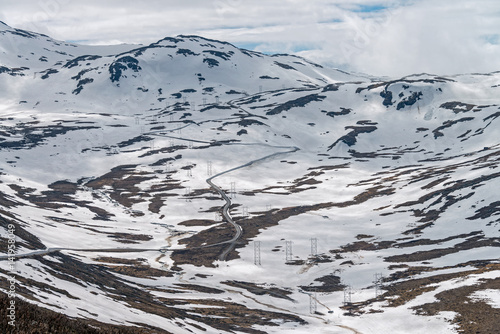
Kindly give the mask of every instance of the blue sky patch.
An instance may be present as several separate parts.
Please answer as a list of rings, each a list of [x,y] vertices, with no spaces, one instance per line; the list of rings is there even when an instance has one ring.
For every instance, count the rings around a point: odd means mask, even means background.
[[[388,8],[388,6],[380,5],[358,5],[358,8],[351,11],[355,12],[364,13],[376,12],[384,10]]]
[[[491,34],[489,35],[484,35],[482,36],[483,40],[490,44],[495,45],[499,45],[500,43],[500,34]]]
[[[239,48],[240,48],[248,50],[255,50],[258,46],[262,44],[263,43],[231,43]]]

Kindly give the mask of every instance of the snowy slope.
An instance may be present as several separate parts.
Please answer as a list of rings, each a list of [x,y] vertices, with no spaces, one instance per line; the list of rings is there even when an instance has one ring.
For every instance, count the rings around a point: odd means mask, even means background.
[[[367,81],[367,78],[355,76],[336,70],[326,69],[299,57],[286,55],[269,56],[246,50],[241,50],[228,43],[211,40],[196,36],[178,36],[174,38],[166,38],[147,46],[120,45],[111,47],[82,46],[53,40],[46,36],[11,28],[0,22],[2,62],[5,73],[13,77],[23,76],[25,80],[4,80],[4,90],[17,97],[22,96],[27,105],[46,110],[54,108],[54,94],[61,95],[56,107],[73,109],[82,106],[89,107],[89,97],[103,96],[113,96],[114,106],[130,110],[136,106],[165,107],[165,100],[197,99],[202,102],[202,96],[213,103],[218,95],[223,101],[262,90],[276,90],[285,87],[314,87],[340,81]],[[20,89],[18,82],[24,82]]]
[[[500,73],[462,75],[453,77],[421,74],[381,81],[321,67],[301,58],[287,55],[270,56],[239,49],[230,44],[194,36],[167,38],[147,46],[90,47],[55,41],[49,37],[0,25],[0,192],[2,243],[6,243],[7,224],[16,225],[17,253],[16,268],[19,277],[18,290],[22,298],[73,317],[129,326],[154,326],[154,332],[343,333],[455,333],[461,331],[489,333],[496,324],[484,320],[481,314],[498,315],[499,240],[498,163],[500,149],[498,137]],[[205,180],[216,175],[212,181],[231,197],[228,215],[244,231],[235,243],[227,243],[235,234],[235,227],[223,217],[225,201]],[[8,262],[2,260],[0,276],[8,275]],[[228,247],[234,247],[225,259],[220,259]]]

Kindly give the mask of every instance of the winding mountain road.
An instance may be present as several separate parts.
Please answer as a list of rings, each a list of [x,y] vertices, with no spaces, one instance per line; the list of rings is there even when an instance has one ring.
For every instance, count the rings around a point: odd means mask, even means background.
[[[260,143],[223,143],[226,145],[263,146],[273,148],[287,149],[288,150],[273,153],[219,173],[205,180],[213,189],[217,191],[226,202],[222,209],[222,213],[227,222],[231,224],[235,230],[234,236],[229,240],[217,243],[190,248],[178,248],[180,249],[167,248],[168,251],[205,248],[227,244],[230,245],[219,255],[219,260],[226,261],[227,256],[234,248],[238,240],[243,233],[242,227],[234,222],[230,214],[229,209],[232,203],[231,199],[227,195],[220,187],[213,183],[214,179],[225,174],[247,167],[270,158],[285,154],[297,152],[300,148],[293,146],[276,146]],[[61,251],[97,252],[135,252],[160,251],[163,249],[133,248],[108,248],[82,249],[58,247],[56,248],[48,248],[44,250],[39,250],[20,254],[4,255],[0,255],[0,260],[5,260],[11,258],[22,258],[39,255],[46,255],[54,252]],[[188,141],[208,143],[208,142],[178,137],[169,136],[167,137]]]
[[[234,227],[236,232],[232,239],[227,241],[223,242],[224,244],[228,243],[229,245],[219,257],[219,260],[224,261],[226,260],[227,256],[234,248],[236,243],[241,236],[243,232],[243,230],[241,226],[234,222],[229,212],[229,209],[232,203],[230,199],[219,186],[215,185],[212,181],[215,178],[239,169],[247,167],[264,160],[270,158],[280,155],[295,152],[300,149],[297,147],[285,147],[293,149],[287,151],[281,152],[277,152],[263,157],[258,159],[253,160],[242,165],[237,167],[232,168],[223,172],[217,174],[207,179],[206,178],[206,182],[215,190],[219,193],[226,202],[223,208],[222,212],[225,219]],[[261,144],[254,144],[257,145],[263,145]],[[284,148],[281,145],[280,148]],[[268,146],[275,147],[270,145]]]
[[[219,256],[219,261],[226,261],[227,257],[234,249],[238,241],[243,234],[243,228],[232,219],[230,212],[230,208],[232,204],[231,198],[224,192],[222,188],[214,183],[214,179],[237,170],[245,168],[263,161],[269,159],[282,155],[296,152],[300,150],[297,146],[283,146],[271,145],[263,143],[249,143],[221,142],[222,145],[261,146],[276,149],[284,149],[284,151],[275,152],[257,159],[252,160],[239,166],[231,168],[210,177],[205,180],[211,188],[220,194],[225,203],[222,209],[222,214],[226,221],[234,227],[235,233],[231,239],[217,243],[210,244],[197,247],[185,248],[163,248],[159,249],[141,248],[101,248],[89,249],[65,248],[59,247],[33,251],[21,254],[4,255],[0,255],[0,260],[15,259],[33,256],[47,255],[59,251],[92,252],[105,252],[114,253],[159,251],[159,252],[205,248],[223,245],[228,245]],[[216,141],[206,141],[175,136],[165,134],[165,132],[173,132],[187,127],[194,124],[189,124],[179,128],[147,133],[151,135],[160,136],[179,140],[207,144],[219,143]],[[295,313],[283,308],[279,308],[274,305],[264,303],[250,296],[245,295],[240,291],[225,289],[228,291],[240,294],[244,297],[252,299],[255,302],[262,305],[276,310],[303,316],[303,314]],[[357,334],[362,334],[351,327],[335,324],[333,326],[339,327]],[[318,319],[325,320],[322,317],[311,315],[304,315]],[[327,306],[316,300],[319,303],[330,310]],[[245,111],[244,109],[238,107],[238,109]]]

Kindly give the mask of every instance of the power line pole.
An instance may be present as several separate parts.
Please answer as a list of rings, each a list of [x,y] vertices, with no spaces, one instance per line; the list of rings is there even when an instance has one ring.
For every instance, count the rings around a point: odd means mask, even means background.
[[[313,238],[309,239],[311,240],[311,256],[316,256],[317,254],[317,240],[318,242],[317,238]]]
[[[140,118],[139,117],[135,117],[135,124],[138,125],[140,124]]]
[[[216,98],[216,103],[218,106],[220,99],[219,101],[219,96],[214,97]]]
[[[185,191],[186,201],[187,202],[191,202],[192,200],[193,199],[189,198],[189,196],[191,193],[191,188],[189,187],[187,187]]]
[[[374,276],[375,292],[376,298],[378,298],[381,292],[382,282],[383,277],[382,273],[376,273]]]
[[[310,307],[310,312],[311,314],[315,314],[317,311],[317,306],[316,291],[315,291],[309,295]]]
[[[261,264],[261,255],[260,250],[261,242],[259,241],[254,241],[254,264],[258,266],[262,265]]]
[[[244,206],[243,208],[242,206],[242,214],[244,217],[248,217],[249,216],[248,211],[248,207]]]
[[[231,187],[230,196],[231,198],[235,198],[236,197],[235,182],[231,182]]]
[[[291,241],[286,241],[286,263],[288,263],[292,261],[293,254],[292,253],[292,246],[293,242]]]
[[[272,206],[270,204],[266,204],[266,211],[268,211],[272,210]]]
[[[210,176],[212,175],[212,161],[207,161],[207,175]]]
[[[352,287],[349,285],[344,288],[344,307],[347,307],[351,305],[352,301]],[[351,313],[351,309],[349,307],[349,313]]]
[[[207,98],[203,98],[202,101],[203,99],[203,105],[206,106]]]
[[[185,167],[186,169],[186,173],[188,177],[192,177],[193,175],[193,167],[194,165],[190,162],[187,163],[189,164]]]
[[[173,122],[174,120],[174,116],[172,113],[170,116],[170,122]]]

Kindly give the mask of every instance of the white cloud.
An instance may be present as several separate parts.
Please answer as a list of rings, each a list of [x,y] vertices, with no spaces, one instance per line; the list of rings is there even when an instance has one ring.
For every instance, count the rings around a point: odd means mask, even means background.
[[[439,2],[426,0],[419,2],[412,6],[400,8],[388,16],[386,24],[381,25],[379,31],[369,36],[365,44],[357,54],[353,56],[350,63],[354,68],[376,74],[395,74],[429,72],[444,74],[471,72],[486,72],[500,69],[499,46],[489,44],[480,36],[486,32],[500,31],[500,25],[498,21],[488,20],[492,12],[498,19],[498,5],[490,1],[443,1]]]
[[[469,1],[465,0],[419,0],[407,1],[401,0],[388,2],[373,0],[263,0],[245,1],[241,0],[133,1],[106,1],[88,0],[83,3],[71,0],[39,0],[35,1],[4,1],[0,10],[0,19],[12,26],[42,32],[60,40],[79,41],[88,44],[125,43],[151,43],[164,37],[180,34],[197,34],[211,38],[225,40],[237,45],[251,46],[258,51],[297,53],[320,63],[327,64],[345,69],[379,75],[401,76],[412,73],[429,72],[444,74],[471,72],[487,72],[500,70],[500,50],[498,33],[500,26],[500,3],[492,0]]]

